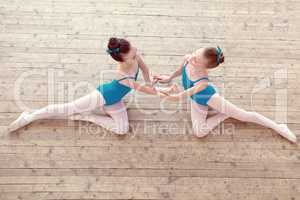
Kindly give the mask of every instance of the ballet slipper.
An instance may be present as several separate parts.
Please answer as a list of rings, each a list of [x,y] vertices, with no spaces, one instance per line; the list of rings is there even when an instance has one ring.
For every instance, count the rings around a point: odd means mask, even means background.
[[[279,134],[283,137],[287,139],[293,143],[297,143],[297,139],[296,135],[292,132],[291,131],[287,126],[286,124],[281,124],[279,125],[281,130],[280,129]]]
[[[30,112],[28,111],[24,111],[16,120],[9,125],[8,130],[10,132],[16,131],[17,130],[27,125],[32,122],[32,121],[28,119],[28,118],[30,114]]]

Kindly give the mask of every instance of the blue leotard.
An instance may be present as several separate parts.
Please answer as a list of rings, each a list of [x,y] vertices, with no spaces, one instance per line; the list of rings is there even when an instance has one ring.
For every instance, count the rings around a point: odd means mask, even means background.
[[[211,85],[209,84],[206,88],[195,94],[190,97],[196,102],[201,105],[207,106],[207,103],[213,94],[217,93],[216,92],[215,88]],[[190,80],[187,75],[186,72],[186,67],[188,63],[189,62],[186,62],[183,67],[182,72],[182,83],[185,90],[194,86],[195,84],[196,83],[202,80],[209,80],[208,77],[204,77],[200,78],[195,81]]]
[[[119,83],[121,81],[127,79],[133,79],[136,81],[138,76],[139,70],[139,66],[138,69],[135,75],[135,77],[124,77],[120,79],[115,79],[113,80],[109,83],[102,84],[97,87],[97,90],[101,93],[105,100],[105,105],[112,105],[120,101],[121,101],[122,98],[131,91],[131,88],[123,84]]]

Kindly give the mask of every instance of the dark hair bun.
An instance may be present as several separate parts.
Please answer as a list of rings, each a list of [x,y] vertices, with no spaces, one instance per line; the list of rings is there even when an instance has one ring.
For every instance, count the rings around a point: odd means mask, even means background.
[[[116,49],[116,48],[120,47],[119,41],[120,40],[114,37],[112,37],[111,39],[110,37],[108,44],[108,48],[112,50],[112,49]]]
[[[205,48],[204,52],[204,56],[208,59],[208,66],[206,67],[210,68],[214,68],[218,66],[219,66],[219,64],[223,63],[225,59],[224,60],[224,56],[223,53],[218,52],[218,49],[219,47],[219,52],[220,50],[219,46],[218,48],[213,47],[207,47],[209,48]]]
[[[130,50],[130,44],[126,39],[122,39],[113,37],[109,39],[109,41],[107,45],[108,50],[107,51],[111,56],[113,59],[119,62],[123,62],[124,60],[122,54],[127,54]]]

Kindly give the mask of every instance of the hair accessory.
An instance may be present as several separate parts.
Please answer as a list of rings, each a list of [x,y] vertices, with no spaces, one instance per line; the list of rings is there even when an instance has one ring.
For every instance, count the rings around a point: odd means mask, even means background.
[[[217,64],[221,63],[220,62],[221,57],[222,53],[222,50],[218,45],[216,49],[217,59]]]
[[[109,54],[113,54],[112,53],[116,54],[120,52],[120,48],[118,47],[119,48],[109,49],[109,48],[105,51]]]

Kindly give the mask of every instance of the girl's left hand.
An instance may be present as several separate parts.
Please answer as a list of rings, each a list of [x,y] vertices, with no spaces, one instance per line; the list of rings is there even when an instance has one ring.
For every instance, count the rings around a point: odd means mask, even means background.
[[[159,91],[158,93],[157,93],[159,97],[164,98],[169,96],[169,94]]]
[[[167,75],[156,75],[154,77],[153,75],[153,79],[157,82],[162,83],[169,83],[171,81],[171,77]]]
[[[158,83],[159,80],[154,78],[153,78],[151,82],[151,86],[153,86]]]

